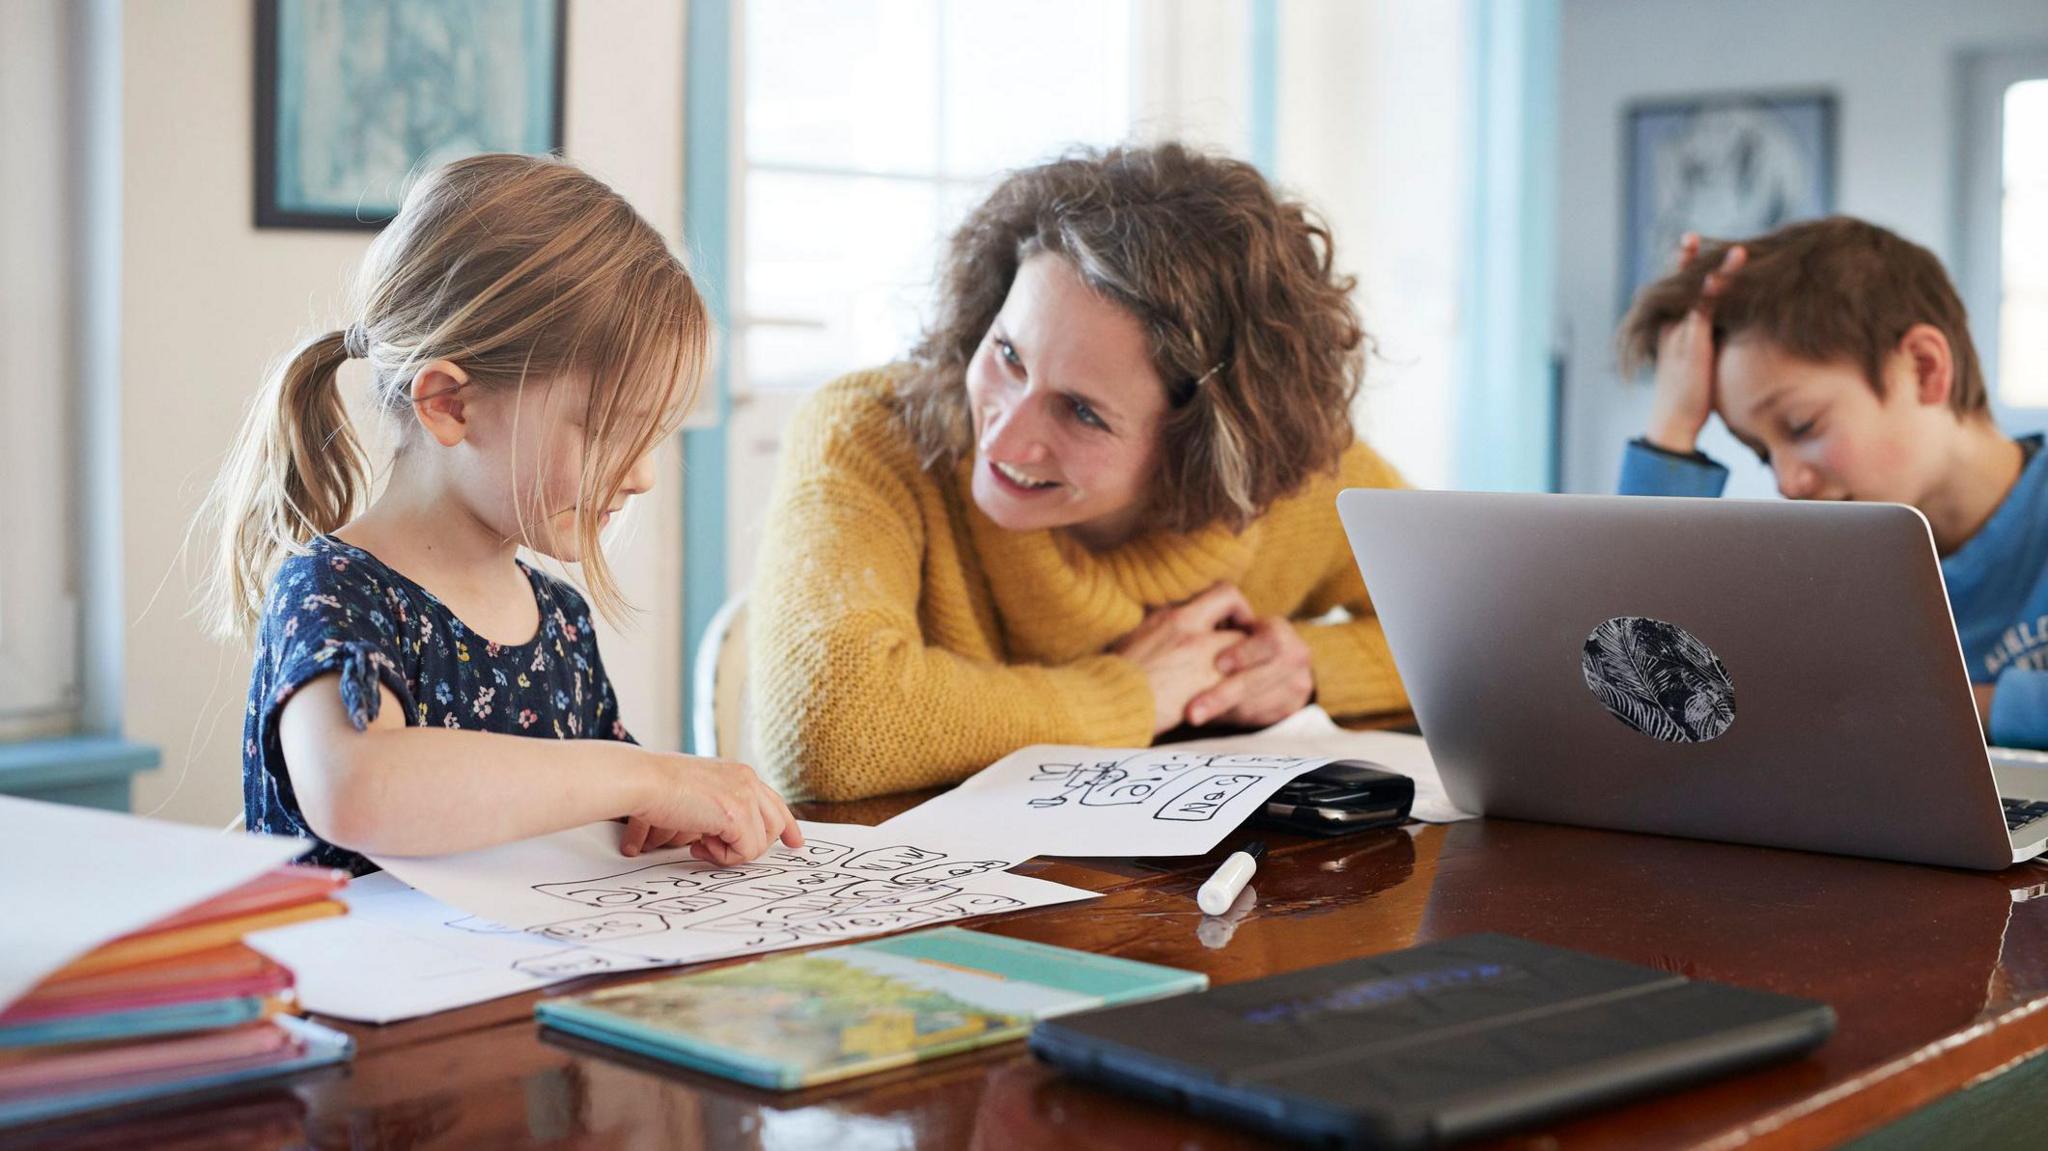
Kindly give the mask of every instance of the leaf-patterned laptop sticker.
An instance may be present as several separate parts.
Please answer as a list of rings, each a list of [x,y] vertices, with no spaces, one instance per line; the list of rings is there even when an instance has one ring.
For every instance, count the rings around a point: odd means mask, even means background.
[[[1735,688],[1723,663],[1706,644],[1676,624],[1648,617],[1618,616],[1601,623],[1588,637],[1583,647],[1582,668],[1586,685],[1610,714],[1629,728],[1662,741],[1677,743],[1702,743],[1717,738],[1731,727],[1735,718]]]

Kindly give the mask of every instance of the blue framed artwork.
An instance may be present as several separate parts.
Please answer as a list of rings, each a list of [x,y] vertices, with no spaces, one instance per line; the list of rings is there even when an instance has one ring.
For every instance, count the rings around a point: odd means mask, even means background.
[[[561,148],[565,43],[565,0],[256,0],[256,223],[258,227],[378,229],[396,213],[408,176],[417,170],[482,151],[551,152]]]
[[[1835,193],[1836,101],[1828,92],[1785,94],[1740,94],[1635,103],[1625,113],[1624,268],[1621,305],[1624,311],[1642,286],[1671,270],[1682,236],[1689,231],[1720,239],[1750,237],[1799,220],[1823,216],[1833,211]]]

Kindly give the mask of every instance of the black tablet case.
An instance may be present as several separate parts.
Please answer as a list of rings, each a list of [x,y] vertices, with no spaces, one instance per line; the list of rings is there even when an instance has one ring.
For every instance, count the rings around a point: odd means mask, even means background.
[[[1043,1021],[1031,1032],[1030,1047],[1039,1057],[1076,1075],[1206,1115],[1325,1145],[1419,1148],[1495,1133],[1812,1050],[1833,1031],[1834,1013],[1826,1004],[1706,982],[1503,935],[1469,936],[1168,999]]]

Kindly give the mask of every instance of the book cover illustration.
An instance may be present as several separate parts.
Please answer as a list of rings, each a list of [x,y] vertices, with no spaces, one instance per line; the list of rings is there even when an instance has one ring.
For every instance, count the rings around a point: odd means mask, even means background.
[[[1036,1020],[1115,1002],[1180,993],[1206,986],[1205,975],[958,929],[943,928],[886,939],[758,961],[539,1003],[535,1011],[543,1022],[566,1032],[762,1085],[786,1088],[828,1082],[1022,1037]]]
[[[620,988],[588,997],[585,1010],[610,1016],[605,1029],[659,1033],[674,1055],[690,1062],[691,1055],[728,1069],[751,1065],[780,1069],[771,1079],[779,1085],[814,1084],[1025,1035],[1034,1019],[1028,1006],[1013,1012],[989,1003],[990,994],[964,999],[959,992],[1001,991],[999,979],[870,951],[834,949]]]

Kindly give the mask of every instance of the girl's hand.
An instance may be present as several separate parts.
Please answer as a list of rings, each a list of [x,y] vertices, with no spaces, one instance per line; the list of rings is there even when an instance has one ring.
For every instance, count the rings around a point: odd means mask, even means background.
[[[1225,625],[1248,626],[1255,617],[1240,590],[1229,584],[1220,583],[1185,603],[1151,611],[1140,625],[1109,650],[1137,664],[1146,675],[1154,702],[1154,735],[1162,733],[1184,722],[1190,702],[1199,694],[1217,685],[1223,679],[1215,664],[1219,654],[1240,642],[1241,634]]]
[[[650,839],[659,831],[672,843],[689,842],[694,858],[726,866],[756,858],[777,841],[794,848],[804,841],[786,804],[748,766],[730,761],[665,753],[651,753],[654,768],[648,793],[629,815],[628,829],[620,847],[625,853],[637,825],[646,825]]]
[[[1978,683],[1971,685],[1981,723],[1988,735],[1992,704],[1995,696],[1996,684],[1995,683]]]
[[[674,846],[680,846],[697,841],[699,834],[680,829],[655,827],[637,816],[626,819],[620,843],[621,854],[629,857]]]
[[[1699,304],[1678,321],[1667,327],[1659,337],[1653,386],[1652,413],[1645,437],[1652,445],[1681,455],[1695,452],[1698,438],[1713,411],[1715,399],[1715,351],[1712,330],[1712,304],[1727,282],[1747,261],[1746,249],[1738,245],[1729,248],[1718,270],[1707,275]],[[1701,238],[1689,232],[1681,242],[1681,266],[1697,258]]]
[[[1245,727],[1268,727],[1306,706],[1313,696],[1315,686],[1308,645],[1285,618],[1275,616],[1253,621],[1250,632],[1218,657],[1217,668],[1226,678],[1189,702],[1187,722],[1199,726],[1216,720]]]

